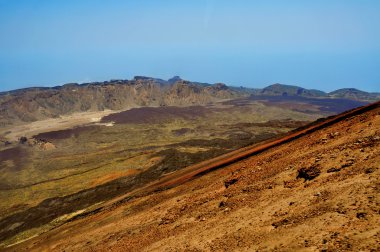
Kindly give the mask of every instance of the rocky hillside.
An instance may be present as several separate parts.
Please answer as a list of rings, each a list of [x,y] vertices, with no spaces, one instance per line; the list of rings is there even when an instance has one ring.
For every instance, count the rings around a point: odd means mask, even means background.
[[[202,105],[223,99],[231,99],[246,96],[246,92],[231,89],[224,84],[219,83],[214,85],[195,83],[183,80],[178,77],[174,77],[168,81],[147,77],[137,76],[132,80],[114,80],[103,82],[88,83],[82,84],[68,84],[61,86],[49,88],[30,88],[0,93],[0,126],[8,125],[13,123],[34,121],[47,118],[52,118],[75,112],[92,111],[99,111],[107,109],[118,110],[144,106],[179,106]]]

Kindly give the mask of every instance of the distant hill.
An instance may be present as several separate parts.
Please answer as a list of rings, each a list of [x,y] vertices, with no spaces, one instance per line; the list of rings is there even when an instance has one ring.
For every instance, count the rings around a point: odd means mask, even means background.
[[[353,88],[349,88],[339,89],[335,91],[328,93],[319,90],[311,89],[307,89],[300,87],[291,85],[279,84],[274,84],[266,87],[255,93],[255,95],[281,96],[293,96],[312,97],[316,98],[319,97],[342,98],[361,101],[375,101],[380,99],[379,93],[371,93],[363,91]]]
[[[264,95],[270,95],[291,96],[297,96],[316,97],[324,97],[328,95],[324,92],[319,90],[310,89],[306,89],[301,87],[289,85],[281,84],[274,84],[269,86],[262,89],[259,93],[259,94]]]
[[[344,89],[339,89],[328,94],[330,97],[339,98],[343,98],[359,100],[376,100],[380,98],[380,95],[377,93],[370,93],[353,88],[342,88]]]

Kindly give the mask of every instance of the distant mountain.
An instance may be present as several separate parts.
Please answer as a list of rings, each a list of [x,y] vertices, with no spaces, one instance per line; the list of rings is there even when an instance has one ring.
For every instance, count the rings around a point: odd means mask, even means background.
[[[280,96],[314,98],[342,98],[368,102],[380,99],[380,95],[375,93],[369,93],[355,89],[340,89],[330,93],[296,86],[280,84],[274,84],[262,89],[256,89],[240,87],[230,87],[222,83],[212,84],[182,80],[178,75],[166,81],[161,79],[143,76],[136,76],[131,80],[114,80],[79,84],[75,83],[69,83],[62,86],[50,87],[36,87],[16,90],[0,93],[0,126],[11,125],[18,122],[27,122],[56,117],[75,112],[111,110],[120,110],[145,106],[180,106],[203,105],[226,99],[233,99],[251,96],[260,97]]]
[[[173,84],[179,81],[183,81],[182,80],[179,76],[175,76],[173,77],[169,79],[168,78],[168,83]]]
[[[328,95],[324,92],[319,90],[310,89],[306,89],[301,87],[289,85],[281,84],[274,84],[262,89],[259,93],[259,94],[264,95],[268,95],[293,96],[297,96],[316,97],[325,97]]]
[[[319,90],[311,89],[306,89],[301,87],[289,85],[281,84],[274,84],[257,91],[254,95],[280,96],[293,96],[312,97],[316,98],[320,97],[341,98],[362,101],[375,101],[380,99],[379,93],[371,93],[363,91],[353,88],[347,88],[341,89],[328,93]]]
[[[142,76],[137,76],[132,80],[114,80],[103,82],[84,83],[84,84],[71,83],[60,86],[49,88],[29,88],[0,93],[0,126],[10,125],[16,122],[25,122],[57,117],[75,112],[92,111],[98,111],[107,109],[118,110],[144,106],[179,106],[202,105],[224,99],[230,99],[248,96],[244,90],[235,90],[230,88],[224,84],[219,83],[214,85],[208,84],[202,84],[183,80],[177,76],[167,81],[160,79]]]
[[[330,97],[339,98],[344,98],[358,100],[370,100],[368,101],[374,100],[378,100],[380,97],[380,95],[377,93],[370,93],[353,88],[342,88],[344,89],[339,89],[328,94]]]

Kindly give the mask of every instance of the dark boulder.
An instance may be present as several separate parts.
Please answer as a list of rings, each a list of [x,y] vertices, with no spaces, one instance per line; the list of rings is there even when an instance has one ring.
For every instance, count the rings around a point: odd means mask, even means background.
[[[302,178],[306,180],[311,180],[315,178],[320,175],[321,171],[320,170],[317,166],[313,166],[306,168],[304,167],[298,170],[298,173],[297,178]]]

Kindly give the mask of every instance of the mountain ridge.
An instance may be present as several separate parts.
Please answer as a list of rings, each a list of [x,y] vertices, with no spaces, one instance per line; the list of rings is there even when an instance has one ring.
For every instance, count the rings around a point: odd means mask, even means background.
[[[298,96],[312,98],[342,98],[370,102],[380,99],[380,95],[350,88],[346,89],[341,89],[328,93],[318,90],[277,83],[261,89],[228,86],[222,82],[213,84],[183,80],[178,76],[165,80],[157,78],[142,76],[135,76],[132,80],[118,79],[113,79],[109,81],[84,83],[68,83],[61,86],[49,87],[34,87],[14,90],[0,93],[0,126],[4,126],[22,122],[27,122],[56,117],[76,112],[112,110],[122,110],[146,106],[152,107],[161,106],[188,106],[205,105],[225,99],[233,99],[252,96],[258,97],[263,96]]]
[[[106,109],[115,110],[127,109],[135,107],[150,106],[180,106],[203,105],[219,100],[236,98],[248,95],[240,91],[227,89],[224,84],[206,85],[201,85],[187,81],[179,80],[172,84],[164,80],[147,77],[136,76],[133,80],[115,80],[103,82],[83,83],[84,84],[71,83],[60,86],[49,88],[39,88],[37,87],[4,92],[0,96],[0,125],[5,125],[14,122],[28,122],[42,119],[59,117],[61,115],[77,112],[92,111],[102,111]]]
[[[180,76],[174,76],[166,80],[159,78],[144,76],[136,75],[131,80],[125,79],[111,79],[107,81],[99,81],[78,83],[76,82],[71,82],[60,85],[52,86],[53,87],[35,86],[22,88],[11,90],[4,91],[0,91],[0,96],[4,95],[11,94],[33,90],[41,90],[41,91],[53,89],[58,91],[64,87],[73,86],[77,86],[81,87],[91,85],[98,85],[121,84],[126,84],[132,81],[154,81],[158,83],[165,84],[174,84],[179,81],[183,81],[189,83],[202,86],[211,86],[222,82],[217,82],[213,84],[204,82],[190,81],[182,79]],[[336,95],[342,93],[358,92],[364,95],[370,94],[372,98],[376,97],[380,98],[380,92],[369,92],[365,91],[355,88],[341,88],[328,92],[313,88],[310,89],[295,85],[285,84],[279,83],[275,83],[262,88],[257,88],[241,86],[227,85],[230,88],[234,90],[248,90],[258,95],[261,94],[269,95],[268,91],[272,91],[276,95],[280,95],[282,91],[286,92],[286,90],[297,89],[300,93],[295,95],[303,95],[307,96],[310,92],[315,93],[310,96],[321,96],[340,97],[344,97]],[[361,96],[360,99],[364,99]],[[279,93],[274,92],[275,91]]]

